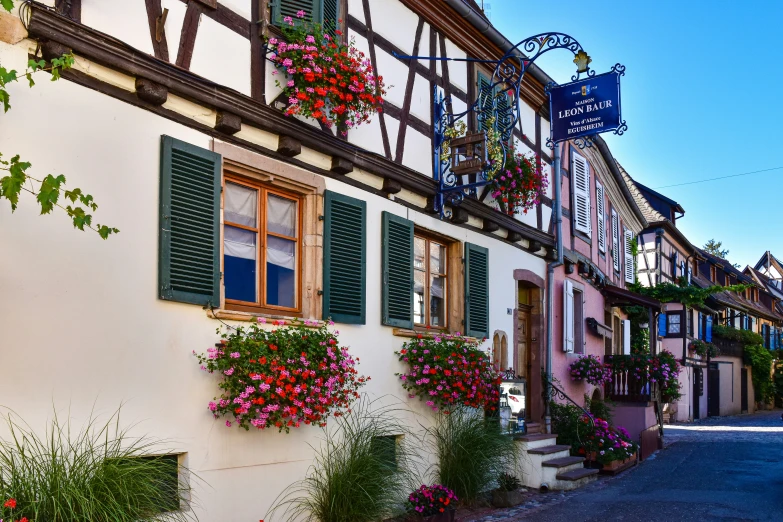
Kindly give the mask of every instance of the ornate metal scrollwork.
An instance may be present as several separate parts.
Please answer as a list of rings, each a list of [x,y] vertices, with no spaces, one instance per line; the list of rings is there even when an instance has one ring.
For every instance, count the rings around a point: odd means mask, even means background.
[[[529,37],[508,50],[502,58],[495,62],[478,60],[487,63],[494,63],[495,67],[489,84],[481,87],[477,98],[461,113],[451,113],[446,109],[453,106],[451,100],[444,98],[439,89],[435,87],[434,128],[434,155],[433,159],[434,175],[438,187],[433,210],[444,218],[450,217],[445,209],[446,204],[456,206],[466,197],[477,197],[477,188],[490,184],[489,165],[480,173],[467,176],[456,176],[450,169],[450,161],[443,158],[446,130],[457,122],[475,114],[478,128],[484,130],[490,128],[499,134],[503,168],[509,154],[514,152],[507,150],[514,130],[520,120],[520,91],[524,74],[538,57],[546,52],[557,49],[566,49],[573,53],[577,71],[571,80],[576,81],[583,75],[590,78],[596,74],[589,66],[591,59],[575,38],[563,33],[549,32]],[[507,102],[502,103],[498,92],[508,95]],[[544,88],[546,92],[557,84],[551,83]],[[547,146],[552,148],[551,140],[547,137]],[[406,57],[418,59],[427,57]]]

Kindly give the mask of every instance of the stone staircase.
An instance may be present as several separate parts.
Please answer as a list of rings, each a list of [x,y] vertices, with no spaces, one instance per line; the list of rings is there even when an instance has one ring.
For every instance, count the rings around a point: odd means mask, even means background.
[[[515,438],[521,452],[518,471],[526,487],[538,490],[545,484],[549,490],[571,490],[576,489],[596,480],[599,471],[595,469],[588,469],[584,467],[584,457],[570,457],[570,446],[556,444],[557,435],[540,433],[529,434]]]

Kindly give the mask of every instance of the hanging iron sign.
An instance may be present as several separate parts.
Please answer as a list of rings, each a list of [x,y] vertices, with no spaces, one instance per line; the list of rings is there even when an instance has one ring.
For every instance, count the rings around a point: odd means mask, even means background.
[[[625,67],[618,64],[610,72],[559,86],[550,85],[548,92],[550,100],[551,136],[552,143],[575,139],[609,131],[620,134],[627,130],[627,126],[621,115],[620,78],[624,73]]]

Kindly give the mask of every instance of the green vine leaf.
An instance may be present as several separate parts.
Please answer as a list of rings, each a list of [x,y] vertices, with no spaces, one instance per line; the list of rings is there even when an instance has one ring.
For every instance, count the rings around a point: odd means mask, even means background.
[[[41,206],[41,214],[48,214],[53,210],[59,198],[61,187],[65,182],[65,177],[62,175],[55,177],[50,174],[45,177],[41,184],[37,197],[37,199]]]
[[[6,11],[11,12],[14,6],[13,0],[0,0],[0,4]]]
[[[110,236],[108,235],[119,233],[119,229],[110,227],[103,225],[97,225],[97,231],[101,238],[105,240]]]
[[[23,162],[19,161],[19,155],[12,157],[8,171],[9,170],[10,174],[0,179],[0,196],[8,199],[12,207],[12,211],[16,210],[18,203],[19,195],[27,178],[25,171],[32,165],[28,162]]]

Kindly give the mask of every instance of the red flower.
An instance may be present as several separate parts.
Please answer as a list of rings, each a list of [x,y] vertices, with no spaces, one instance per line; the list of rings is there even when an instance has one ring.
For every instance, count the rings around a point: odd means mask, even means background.
[[[13,498],[9,498],[4,504],[3,506],[7,508],[14,509],[15,509],[17,505],[17,501]]]

